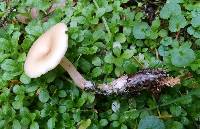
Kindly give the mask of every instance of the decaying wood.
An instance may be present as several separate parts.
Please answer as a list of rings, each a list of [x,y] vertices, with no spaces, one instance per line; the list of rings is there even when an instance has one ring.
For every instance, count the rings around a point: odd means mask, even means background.
[[[93,84],[93,86],[87,87],[84,89],[87,90],[93,91],[97,94],[102,94],[106,95],[115,94],[136,94],[141,91],[143,90],[147,90],[155,94],[159,93],[161,90],[162,89],[166,87],[172,87],[175,85],[180,83],[180,79],[177,77],[170,77],[165,70],[161,69],[144,69],[146,70],[142,70],[133,75],[125,75],[119,78],[108,84]]]

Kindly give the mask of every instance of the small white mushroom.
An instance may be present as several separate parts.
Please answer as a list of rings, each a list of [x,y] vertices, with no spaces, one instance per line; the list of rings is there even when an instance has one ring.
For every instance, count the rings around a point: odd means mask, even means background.
[[[90,82],[85,80],[82,76],[76,69],[72,63],[66,58],[64,56],[67,50],[68,46],[68,36],[66,33],[67,29],[68,31],[67,26],[63,23],[59,23],[52,27],[48,30],[35,41],[29,51],[24,65],[24,70],[27,76],[31,78],[35,78],[39,77],[44,74],[53,69],[59,64],[67,71],[77,86],[79,86],[82,90],[86,86],[88,86],[92,84]]]

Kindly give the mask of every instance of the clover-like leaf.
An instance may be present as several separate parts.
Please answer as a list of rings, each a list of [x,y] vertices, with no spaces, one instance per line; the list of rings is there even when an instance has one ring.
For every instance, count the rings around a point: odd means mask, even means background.
[[[85,120],[81,120],[80,122],[80,125],[78,129],[87,129],[91,124],[91,120],[89,119]]]
[[[187,24],[187,22],[184,16],[182,15],[174,15],[170,18],[169,23],[169,30],[172,32],[176,32],[180,30],[180,29],[185,27]]]
[[[191,35],[192,35],[196,38],[200,38],[200,31],[199,30],[195,30],[197,29],[191,26],[187,28],[187,32]]]
[[[56,119],[53,117],[49,119],[47,123],[47,125],[48,129],[54,129],[55,127],[55,123]]]
[[[106,11],[106,9],[104,8],[99,8],[98,10],[97,8],[96,15],[98,17],[99,17],[103,16]]]
[[[41,28],[41,23],[38,21],[34,20],[30,22],[29,22],[27,26],[25,27],[25,31],[29,34],[34,36],[38,36],[42,34],[43,30],[42,26]]]
[[[180,5],[175,2],[171,2],[171,1],[167,3],[166,3],[162,9],[161,9],[160,13],[160,17],[164,19],[168,19],[169,18],[173,15],[177,15],[181,14],[181,9]]]
[[[101,66],[102,62],[102,61],[99,57],[95,57],[92,61],[92,64],[96,66]]]
[[[39,124],[36,122],[32,122],[31,126],[30,124],[30,129],[39,129]]]
[[[197,16],[192,18],[192,19],[191,23],[193,27],[199,27],[200,25],[200,15]]]
[[[165,126],[162,120],[159,119],[155,116],[148,116],[146,117],[145,117],[141,120],[140,121],[138,127],[138,129],[165,129]]]
[[[46,89],[42,89],[39,94],[39,100],[44,103],[48,101],[50,97],[48,91]]]
[[[108,120],[106,119],[101,119],[99,122],[99,124],[103,127],[107,125],[108,124]]]
[[[12,72],[16,70],[17,69],[16,65],[17,67],[17,62],[12,59],[8,59],[4,60],[4,61],[1,65],[1,69],[7,71]]]
[[[142,22],[140,23],[136,23],[134,26],[133,30],[133,34],[136,39],[145,39],[146,38],[146,34],[145,34],[148,29],[149,31],[150,27],[146,22]]]
[[[194,51],[192,49],[185,47],[182,47],[178,48],[174,48],[171,52],[171,58],[172,64],[178,67],[182,67],[187,66],[192,62],[194,61],[195,57]]]
[[[103,70],[99,67],[95,67],[92,71],[92,75],[93,77],[97,77],[101,75],[102,71]]]
[[[29,84],[31,81],[31,77],[30,79],[27,75],[23,74],[20,76],[20,81],[24,84]]]
[[[15,129],[21,129],[21,126],[19,121],[15,119],[13,122],[12,128]]]
[[[181,115],[182,110],[181,106],[176,106],[174,105],[170,107],[170,111],[174,116],[178,116]]]
[[[113,52],[118,58],[121,54],[121,51],[122,47],[120,43],[121,42],[116,41],[118,42],[114,42],[113,45]]]
[[[169,123],[167,123],[167,128],[170,129],[183,129],[183,124],[177,121],[172,121]]]

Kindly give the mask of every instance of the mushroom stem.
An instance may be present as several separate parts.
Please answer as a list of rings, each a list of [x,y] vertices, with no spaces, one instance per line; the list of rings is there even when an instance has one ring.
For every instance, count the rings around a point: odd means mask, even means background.
[[[82,89],[83,89],[88,85],[89,81],[85,80],[83,76],[78,72],[73,64],[65,57],[63,57],[60,63],[60,64],[68,73],[75,83],[76,85]]]

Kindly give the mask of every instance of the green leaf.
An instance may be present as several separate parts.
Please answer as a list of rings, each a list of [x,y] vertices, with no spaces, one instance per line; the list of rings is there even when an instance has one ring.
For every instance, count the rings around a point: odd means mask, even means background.
[[[182,0],[167,0],[167,3],[171,3],[169,2],[176,3],[182,3],[184,1]]]
[[[95,99],[95,95],[88,93],[87,96],[87,101],[92,104],[93,103]]]
[[[0,11],[4,12],[6,9],[6,2],[1,2],[0,5]]]
[[[99,57],[95,57],[94,59],[93,57],[92,64],[96,66],[101,66],[102,62],[102,61]]]
[[[114,57],[112,54],[113,53],[110,53],[106,54],[106,55],[104,59],[105,62],[110,64],[114,63],[115,58]]]
[[[183,129],[183,127],[182,123],[181,123],[177,121],[173,121],[167,124],[167,129]]]
[[[2,128],[3,129],[5,126],[6,121],[4,120],[0,120],[0,128]]]
[[[175,116],[180,116],[182,111],[182,110],[181,106],[177,106],[173,105],[175,106],[170,106],[170,112]]]
[[[28,23],[29,24],[25,27],[25,31],[29,34],[34,36],[38,36],[42,34],[43,30],[42,26],[41,28],[41,23],[40,22],[36,20],[32,20],[32,21]]]
[[[81,118],[80,117],[80,110],[78,109],[74,112],[73,117],[73,118],[75,122],[79,122]]]
[[[188,27],[187,30],[187,32],[191,35],[192,35],[196,38],[200,38],[200,31],[195,28],[191,26],[192,27]]]
[[[56,75],[55,71],[51,71],[46,74],[45,75],[45,76],[47,83],[51,83],[52,82],[56,79]]]
[[[78,129],[87,129],[91,124],[91,120],[89,119],[85,120],[81,120],[80,125]]]
[[[155,30],[159,29],[160,25],[160,19],[157,17],[152,23],[151,29],[154,31],[157,31]]]
[[[66,111],[66,106],[59,106],[58,110],[60,114],[61,113],[65,113]]]
[[[125,59],[130,59],[136,52],[136,50],[134,49],[126,49],[122,55],[121,57]]]
[[[77,106],[80,107],[81,107],[85,104],[86,100],[85,98],[79,98],[78,103],[77,101]]]
[[[31,77],[30,79],[27,75],[23,74],[20,76],[20,81],[24,84],[29,84],[31,81]]]
[[[12,46],[16,49],[18,45],[19,38],[21,34],[21,33],[17,31],[13,33],[12,38]]]
[[[28,126],[30,123],[30,119],[26,117],[24,117],[21,119],[21,123],[23,123],[20,125],[24,126],[28,127]]]
[[[49,7],[51,3],[51,2],[36,0],[27,0],[25,3],[26,6],[37,7],[37,9],[44,11],[49,8]]]
[[[119,33],[115,36],[115,40],[121,43],[124,43],[126,41],[126,37],[123,33]]]
[[[200,15],[197,16],[192,18],[192,19],[191,23],[193,27],[199,27],[200,25],[200,21],[199,23],[200,19]]]
[[[121,42],[114,42],[113,45],[113,52],[118,58],[120,56],[122,47],[120,43]]]
[[[48,91],[46,89],[42,89],[39,93],[39,99],[41,102],[46,103],[49,99],[50,97]]]
[[[127,36],[129,36],[131,34],[132,30],[131,28],[127,27],[123,27],[123,34]]]
[[[165,129],[165,125],[164,125],[163,121],[154,116],[148,116],[146,117],[145,117],[141,120],[140,121],[138,127],[138,129]]]
[[[129,128],[125,125],[123,123],[120,129],[127,129]]]
[[[92,38],[93,36],[93,40],[96,41],[99,39],[103,39],[105,36],[105,32],[102,30],[98,30],[94,32]]]
[[[169,29],[171,32],[175,32],[180,31],[180,29],[185,27],[187,24],[187,22],[184,16],[182,15],[174,15],[170,18],[169,23]]]
[[[17,94],[23,94],[24,92],[24,87],[21,85],[22,86],[16,85],[13,87],[13,92]]]
[[[11,33],[14,33],[12,32],[16,29],[15,28],[14,24],[10,24],[6,27],[8,28],[6,29],[8,34],[11,35]]]
[[[106,63],[103,67],[103,72],[106,74],[108,74],[112,72],[113,70],[113,65],[107,64]]]
[[[38,85],[34,83],[30,83],[32,84],[26,85],[26,92],[28,93],[36,91],[38,89]]]
[[[185,47],[182,47],[178,48],[174,48],[171,52],[171,58],[172,64],[178,67],[182,67],[187,66],[192,62],[194,61],[195,57],[194,51],[192,49]]]
[[[197,39],[195,42],[196,45],[199,46],[200,46],[200,39]]]
[[[17,69],[16,65],[17,67],[17,64],[15,60],[9,59],[8,59],[4,60],[4,61],[1,65],[1,69],[7,71],[12,72],[16,70]]]
[[[164,19],[168,19],[169,18],[173,15],[177,15],[181,14],[181,8],[179,4],[173,2],[169,2],[168,4],[167,2],[161,10],[160,13],[160,17]]]
[[[101,75],[102,74],[102,70],[101,67],[95,67],[92,71],[92,75],[93,77],[97,77]]]
[[[137,67],[130,61],[125,61],[123,65],[124,71],[129,74],[132,74],[136,72],[137,71]]]
[[[36,122],[32,122],[31,126],[30,124],[30,129],[39,129],[39,124]]]
[[[142,23],[136,23],[134,26],[133,30],[133,34],[136,39],[145,39],[146,38],[146,34],[145,33],[150,29],[149,25],[145,22],[140,22]]]
[[[119,60],[121,61],[117,63],[116,61],[115,65],[118,66],[114,69],[116,70],[114,71],[116,76],[119,77],[123,75],[124,71],[122,67],[121,66],[123,62],[123,60]]]
[[[110,116],[109,120],[111,121],[118,120],[119,116],[115,113],[114,113]]]
[[[12,105],[14,109],[19,109],[23,107],[23,103],[20,101],[16,101],[12,102]]]
[[[159,34],[160,37],[166,37],[168,35],[168,31],[163,29],[161,29],[158,34]]]
[[[91,66],[90,61],[89,63],[86,59],[82,58],[79,60],[79,66],[83,72],[88,73],[92,67],[92,64]]]
[[[10,50],[11,45],[10,44],[8,40],[3,38],[0,38],[0,42],[1,46],[0,48],[0,52],[6,50],[4,51],[9,50]]]
[[[106,11],[106,9],[104,8],[98,8],[96,12],[96,16],[98,17],[102,17]]]
[[[106,119],[101,119],[99,122],[99,124],[103,127],[107,126],[108,124],[108,120]]]
[[[171,37],[166,37],[162,39],[160,43],[164,46],[167,46],[172,45],[173,41]]]
[[[62,98],[66,97],[67,95],[65,91],[64,90],[60,90],[58,93],[58,96]]]
[[[125,113],[121,116],[122,122],[125,118],[125,120],[131,120],[129,119],[133,120],[139,117],[140,113],[140,112],[134,109],[132,109],[126,112],[123,112]]]
[[[120,123],[117,121],[113,121],[111,124],[111,126],[115,128],[119,127]]]
[[[50,118],[47,122],[47,125],[48,129],[54,129],[55,127],[55,123],[56,119],[54,117]]]
[[[16,119],[13,121],[12,129],[21,129],[22,128],[19,121]]]

